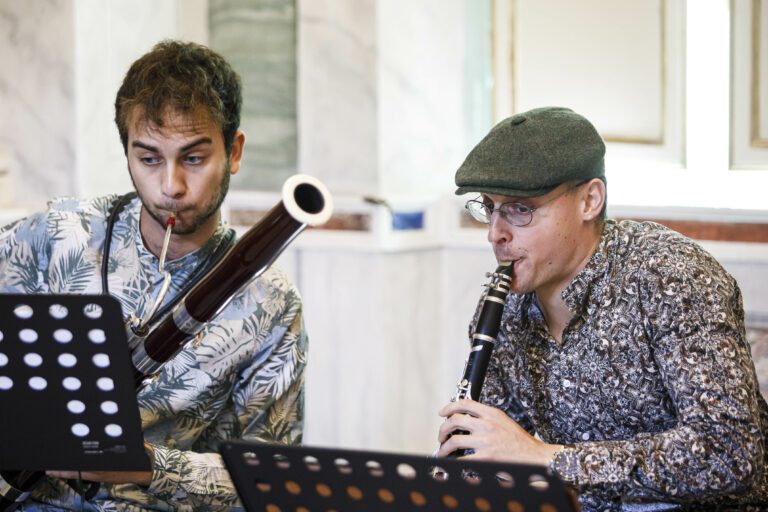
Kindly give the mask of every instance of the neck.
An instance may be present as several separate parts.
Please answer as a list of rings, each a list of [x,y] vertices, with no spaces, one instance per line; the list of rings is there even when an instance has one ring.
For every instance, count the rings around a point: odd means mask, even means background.
[[[573,315],[560,295],[544,295],[536,292],[536,298],[539,306],[544,316],[545,323],[550,334],[558,344],[562,343],[563,332],[572,319]]]
[[[569,266],[570,270],[555,284],[541,287],[535,291],[536,297],[545,319],[550,333],[558,343],[562,342],[563,331],[573,318],[573,312],[569,309],[562,296],[563,291],[567,288],[579,272],[583,270],[597,249],[603,230],[599,230],[589,241],[581,246],[582,251],[574,251],[574,255]]]
[[[220,218],[220,212],[218,212],[192,233],[186,234],[172,234],[169,241],[166,257],[168,261],[180,258],[202,247],[216,231]],[[142,206],[140,217],[140,230],[144,244],[151,253],[159,258],[162,250],[166,229],[157,222]]]

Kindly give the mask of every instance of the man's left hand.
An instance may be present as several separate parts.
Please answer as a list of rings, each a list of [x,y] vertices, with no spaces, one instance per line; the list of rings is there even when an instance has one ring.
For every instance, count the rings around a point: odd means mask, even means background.
[[[443,457],[448,456],[458,449],[472,449],[474,453],[463,457],[469,459],[547,465],[561,446],[548,444],[532,436],[501,410],[481,404],[473,400],[461,400],[448,404],[439,411],[439,415],[446,418],[439,431],[439,440],[441,444],[437,455]],[[453,434],[458,430],[467,432]]]

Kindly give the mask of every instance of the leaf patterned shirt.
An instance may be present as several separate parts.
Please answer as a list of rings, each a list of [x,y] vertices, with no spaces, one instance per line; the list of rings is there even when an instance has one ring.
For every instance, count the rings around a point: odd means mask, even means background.
[[[567,445],[552,461],[552,469],[577,490],[584,510],[634,510],[638,503],[655,503],[646,510],[662,510],[661,503],[678,504],[698,510],[766,510],[768,503],[766,435],[768,431],[768,408],[759,390],[749,346],[745,336],[742,300],[736,281],[698,244],[656,223],[607,220],[597,251],[561,295],[574,316],[564,331],[560,346],[550,335],[534,294],[508,296],[499,339],[492,358],[480,401],[503,410],[527,430],[547,442]]]
[[[166,363],[155,380],[141,388],[137,395],[145,439],[154,450],[152,482],[148,489],[135,485],[103,485],[95,498],[86,503],[63,481],[48,478],[38,485],[21,510],[195,510],[227,509],[241,506],[217,449],[222,440],[242,438],[292,444],[301,442],[303,423],[303,390],[307,343],[302,321],[302,304],[297,291],[281,271],[273,266],[237,294],[222,312],[206,325],[199,338]],[[101,294],[101,266],[108,213],[115,195],[88,201],[62,198],[51,203],[47,212],[33,215],[0,229],[0,293],[38,293]],[[131,201],[114,225],[108,270],[109,293],[118,299],[126,317],[134,312],[141,318],[151,307],[163,281],[156,257],[145,248],[139,228],[140,200]],[[227,236],[229,230],[222,225],[202,248],[165,264],[173,279],[165,301],[169,301],[183,289],[199,264],[206,261]]]

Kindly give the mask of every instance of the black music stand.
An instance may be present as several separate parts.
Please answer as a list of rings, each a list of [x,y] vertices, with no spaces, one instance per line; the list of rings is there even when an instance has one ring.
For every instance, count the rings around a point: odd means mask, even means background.
[[[360,511],[453,511],[570,512],[577,509],[561,480],[547,472],[546,467],[463,461],[452,459],[378,452],[322,448],[293,447],[248,441],[229,441],[221,444],[220,451],[246,510],[275,512]]]
[[[90,471],[107,470],[143,471],[152,468],[145,451],[125,330],[119,303],[110,296],[62,295],[0,295],[0,432],[0,467],[4,470],[73,470]]]

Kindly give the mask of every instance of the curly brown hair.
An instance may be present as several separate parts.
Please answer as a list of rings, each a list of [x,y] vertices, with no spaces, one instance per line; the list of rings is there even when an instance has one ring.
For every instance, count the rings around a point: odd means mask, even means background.
[[[203,109],[210,113],[212,120],[220,124],[228,156],[234,137],[239,127],[242,102],[242,87],[240,77],[223,57],[209,48],[199,44],[172,40],[164,40],[155,45],[152,50],[141,57],[131,65],[117,94],[115,102],[115,119],[124,149],[127,155],[128,129],[128,119],[136,108],[140,107],[145,122],[162,127],[166,115],[170,112],[193,116]]]

